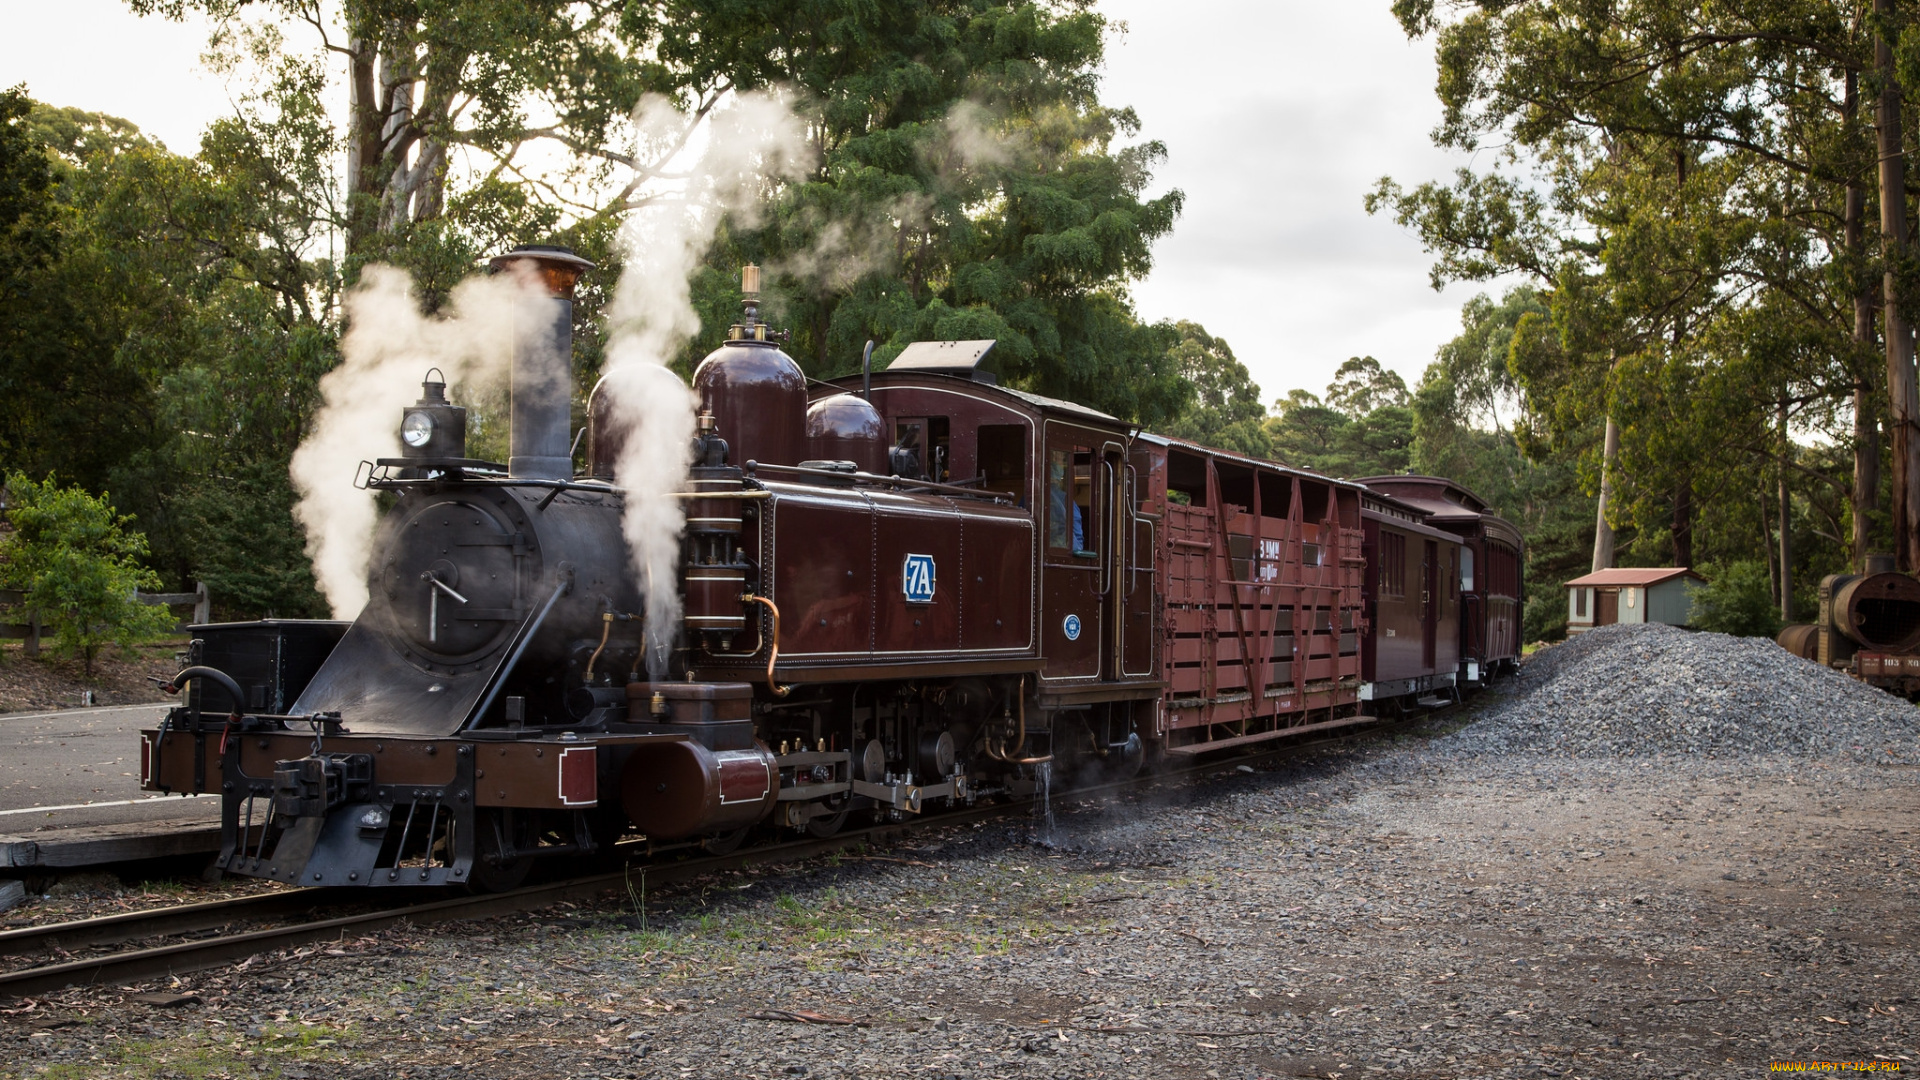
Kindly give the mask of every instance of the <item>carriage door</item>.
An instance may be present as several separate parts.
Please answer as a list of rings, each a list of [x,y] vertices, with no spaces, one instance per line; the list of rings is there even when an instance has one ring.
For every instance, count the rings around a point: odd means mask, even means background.
[[[1437,568],[1437,542],[1431,539],[1424,541],[1420,584],[1422,633],[1423,637],[1423,667],[1430,672],[1436,664],[1437,620],[1438,598],[1435,594],[1435,572]]]
[[[1047,679],[1097,678],[1102,672],[1108,637],[1105,591],[1110,582],[1110,498],[1103,496],[1108,472],[1104,453],[1089,433],[1048,424],[1044,461],[1046,540],[1044,555],[1041,641]]]
[[[1121,509],[1125,551],[1121,555],[1124,596],[1120,630],[1121,674],[1128,679],[1155,676],[1155,641],[1159,629],[1155,620],[1156,519],[1141,514],[1139,509],[1145,501],[1153,463],[1151,453],[1136,453],[1124,467],[1125,478],[1117,504]]]
[[[1120,443],[1109,441],[1101,447],[1096,478],[1102,538],[1100,543],[1102,632],[1103,641],[1101,675],[1104,680],[1123,678],[1125,639],[1129,611],[1128,534],[1132,511],[1127,482],[1128,468],[1124,447]]]

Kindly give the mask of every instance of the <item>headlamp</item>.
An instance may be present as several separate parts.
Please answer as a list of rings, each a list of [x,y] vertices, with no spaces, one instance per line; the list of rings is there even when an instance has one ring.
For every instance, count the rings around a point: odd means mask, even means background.
[[[415,411],[405,414],[401,428],[401,436],[406,445],[417,449],[425,446],[432,438],[434,431],[434,422],[432,416],[424,411]]]

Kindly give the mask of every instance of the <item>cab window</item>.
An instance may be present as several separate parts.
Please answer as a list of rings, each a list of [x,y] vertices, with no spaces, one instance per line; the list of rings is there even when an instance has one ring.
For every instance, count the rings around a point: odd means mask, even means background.
[[[1029,431],[1024,425],[983,425],[977,432],[977,462],[984,490],[1014,495],[1016,503],[1025,508],[1028,504],[1029,480],[1027,458]]]
[[[1092,453],[1088,447],[1049,447],[1047,463],[1048,507],[1048,545],[1051,550],[1067,552],[1077,557],[1094,557]]]

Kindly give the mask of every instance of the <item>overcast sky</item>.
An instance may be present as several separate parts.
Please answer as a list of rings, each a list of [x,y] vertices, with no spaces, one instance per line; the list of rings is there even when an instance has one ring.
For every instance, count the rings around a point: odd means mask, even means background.
[[[1437,119],[1431,43],[1407,41],[1389,13],[1389,0],[1099,0],[1103,11],[1129,28],[1110,48],[1104,98],[1137,109],[1147,138],[1160,139],[1169,149],[1156,189],[1182,188],[1187,208],[1171,236],[1159,242],[1153,274],[1134,291],[1144,317],[1195,320],[1228,341],[1271,400],[1294,386],[1321,391],[1342,359],[1371,354],[1414,384],[1438,346],[1457,332],[1459,306],[1478,289],[1457,285],[1438,295],[1426,284],[1429,261],[1415,239],[1386,219],[1367,217],[1360,200],[1382,174],[1407,183],[1445,176],[1465,160],[1433,149],[1427,135]],[[192,152],[206,123],[231,108],[228,90],[199,66],[206,28],[132,16],[120,0],[0,0],[0,85],[25,84],[36,99],[124,116],[178,152]]]

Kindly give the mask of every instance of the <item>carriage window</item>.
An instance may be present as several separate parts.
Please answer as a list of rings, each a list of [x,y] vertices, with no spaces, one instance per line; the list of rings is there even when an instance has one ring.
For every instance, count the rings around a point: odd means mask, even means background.
[[[1050,448],[1048,456],[1048,491],[1049,495],[1048,540],[1050,548],[1071,551],[1075,556],[1089,557],[1095,554],[1092,550],[1092,452],[1086,447]]]
[[[1405,536],[1401,534],[1382,532],[1380,539],[1379,591],[1382,596],[1395,597],[1404,597],[1406,585],[1406,567]]]
[[[1449,549],[1449,599],[1457,598],[1459,594],[1457,568],[1455,561],[1458,557],[1457,552],[1463,549]]]
[[[1584,619],[1587,615],[1587,589],[1581,588],[1574,590],[1575,602],[1575,617]]]
[[[1472,592],[1474,588],[1474,554],[1471,548],[1462,548],[1460,554],[1460,589],[1465,592]]]

